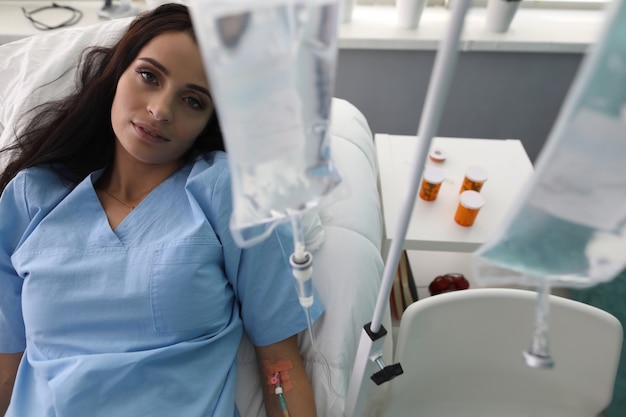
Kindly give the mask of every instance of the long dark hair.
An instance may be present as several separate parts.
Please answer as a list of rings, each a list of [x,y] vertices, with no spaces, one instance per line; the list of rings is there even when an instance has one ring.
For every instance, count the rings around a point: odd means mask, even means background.
[[[81,55],[77,72],[77,87],[74,93],[62,99],[49,102],[36,107],[25,115],[28,119],[24,129],[17,133],[16,142],[1,151],[10,155],[10,162],[0,176],[0,193],[17,173],[26,168],[42,165],[48,165],[73,184],[77,184],[90,173],[111,163],[114,153],[114,136],[110,119],[111,109],[119,79],[145,45],[156,36],[166,32],[187,32],[195,39],[189,12],[186,6],[178,4],[166,4],[140,16],[134,20],[120,40],[112,47],[92,47],[85,50]],[[225,150],[215,110],[207,124],[186,157],[214,150]]]

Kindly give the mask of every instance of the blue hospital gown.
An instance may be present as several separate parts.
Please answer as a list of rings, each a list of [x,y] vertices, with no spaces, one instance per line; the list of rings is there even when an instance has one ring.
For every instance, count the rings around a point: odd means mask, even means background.
[[[24,352],[7,417],[238,416],[234,402],[237,348],[244,328],[253,343],[261,346],[280,341],[306,328],[306,316],[299,304],[287,258],[293,250],[290,228],[279,226],[266,241],[244,251],[234,244],[228,226],[232,209],[229,173],[225,153],[217,152],[201,158],[177,171],[148,195],[114,231],[110,227],[93,185],[102,172],[93,173],[72,190],[46,168],[33,168],[20,172],[0,197],[0,352]],[[317,301],[310,310],[313,320],[321,314],[322,308]]]

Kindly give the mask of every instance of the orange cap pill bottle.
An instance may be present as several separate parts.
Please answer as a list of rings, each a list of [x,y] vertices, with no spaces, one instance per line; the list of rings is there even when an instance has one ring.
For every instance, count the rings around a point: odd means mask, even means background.
[[[445,161],[446,159],[446,155],[444,151],[440,149],[433,149],[429,154],[429,159],[434,162],[437,163],[441,163]]]
[[[476,191],[468,190],[461,193],[454,219],[459,225],[468,227],[473,225],[478,213],[485,203],[484,197]]]
[[[419,193],[420,198],[426,201],[434,201],[437,197],[442,184],[445,179],[445,173],[442,169],[434,167],[427,167],[424,171],[421,185]]]
[[[463,182],[459,192],[461,193],[467,190],[471,190],[479,192],[482,188],[488,177],[486,172],[483,168],[476,166],[471,167],[467,168]]]

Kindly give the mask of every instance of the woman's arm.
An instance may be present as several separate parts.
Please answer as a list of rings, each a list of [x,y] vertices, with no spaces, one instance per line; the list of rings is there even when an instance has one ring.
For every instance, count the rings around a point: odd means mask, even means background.
[[[8,408],[17,372],[18,366],[22,357],[23,353],[19,352],[20,353],[6,354],[0,354],[0,416],[3,416]]]
[[[276,385],[271,381],[279,383],[283,391],[283,396],[288,412],[289,417],[316,417],[316,410],[311,383],[305,370],[297,343],[297,336],[293,336],[280,342],[263,347],[256,347],[257,359],[259,363],[266,412],[268,417],[282,417],[287,415],[283,411],[279,397],[275,392]]]

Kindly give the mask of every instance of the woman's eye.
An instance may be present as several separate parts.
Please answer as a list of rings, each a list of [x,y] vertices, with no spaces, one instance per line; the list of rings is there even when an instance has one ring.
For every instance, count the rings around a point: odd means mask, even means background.
[[[185,97],[184,100],[191,108],[200,110],[204,108],[204,107],[203,103],[199,100],[193,97]]]
[[[144,70],[139,70],[137,71],[144,80],[150,83],[155,83],[158,81],[157,80],[156,76],[152,73],[148,71]]]

